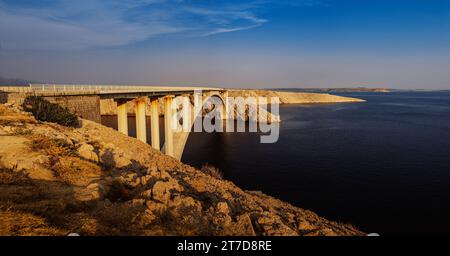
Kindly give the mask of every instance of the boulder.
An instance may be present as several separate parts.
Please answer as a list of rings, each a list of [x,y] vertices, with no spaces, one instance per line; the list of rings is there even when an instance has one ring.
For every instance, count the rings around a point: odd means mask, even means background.
[[[337,235],[333,230],[329,228],[324,228],[326,229],[321,230],[321,234],[325,236],[337,236]]]
[[[131,204],[137,206],[141,206],[145,205],[146,201],[145,203],[145,199],[133,199],[129,202],[131,202]]]
[[[279,217],[277,216],[267,214],[267,215],[260,217],[257,219],[257,223],[264,226],[268,226],[273,224],[274,223],[279,221]]]
[[[63,134],[55,134],[53,135],[56,140],[64,141],[65,143],[65,144],[73,146],[73,142],[72,141],[67,135]]]
[[[140,221],[140,222],[142,225],[146,225],[150,224],[156,220],[158,218],[156,214],[150,210],[148,209],[146,209]]]
[[[168,180],[170,181],[157,181],[154,185],[152,189],[152,198],[159,201],[164,203],[168,203],[171,197],[171,191],[179,191],[177,192],[183,191],[183,188],[179,185],[177,181],[173,179]]]
[[[94,150],[95,150],[93,146],[89,144],[85,143],[83,143],[77,150],[78,155],[81,157],[94,162],[98,162],[99,160],[98,156],[95,152]]]
[[[230,215],[229,216],[230,211],[227,202],[220,202],[216,204],[215,211],[218,214],[214,215],[214,219],[213,222],[217,225],[228,227],[232,224],[232,219]]]
[[[131,163],[130,159],[129,159],[122,154],[116,154],[114,155],[115,167],[118,168],[122,168],[130,165]]]
[[[314,225],[313,225],[309,222],[302,218],[298,220],[298,228],[299,230],[304,232],[307,231],[307,232],[310,231],[317,229],[318,228]]]
[[[146,190],[140,193],[140,196],[147,199],[151,199],[152,194],[152,190],[151,189],[147,189],[149,190]]]
[[[99,183],[92,183],[88,185],[85,190],[85,193],[90,194],[91,197],[90,200],[95,200],[102,199],[105,194],[107,193],[108,189],[103,185]]]
[[[237,217],[237,221],[236,225],[235,232],[236,235],[245,236],[256,236],[250,216],[248,214],[244,214]]]
[[[145,203],[146,205],[148,210],[154,214],[160,213],[164,212],[167,208],[168,207],[164,204],[159,202],[151,201],[153,200],[149,200]]]
[[[202,206],[200,202],[191,197],[182,195],[177,195],[171,202],[170,200],[169,206],[172,207],[178,208],[185,207],[190,207],[195,210],[193,211],[200,212],[201,212],[202,208]]]
[[[219,202],[218,204],[217,202],[216,209],[218,213],[221,213],[225,215],[229,215],[230,211],[227,203],[225,202]]]
[[[155,165],[147,170],[148,175],[152,176],[158,179],[164,180],[165,179],[170,179],[172,178],[169,173],[163,170],[159,170]]]
[[[126,174],[120,177],[120,181],[130,187],[132,187],[134,188],[140,185],[141,185],[141,179],[137,174],[133,173],[128,173],[130,174]]]
[[[232,194],[229,192],[227,191],[222,194],[223,199],[228,200],[233,200],[234,198]]]
[[[272,213],[267,213],[257,219],[257,223],[259,224],[265,235],[272,236],[298,236],[298,233],[294,230],[289,227],[285,224],[284,224],[279,216]]]
[[[295,231],[286,225],[282,223],[277,223],[276,227],[273,226],[269,228],[265,229],[265,233],[270,236],[298,236],[299,234]]]

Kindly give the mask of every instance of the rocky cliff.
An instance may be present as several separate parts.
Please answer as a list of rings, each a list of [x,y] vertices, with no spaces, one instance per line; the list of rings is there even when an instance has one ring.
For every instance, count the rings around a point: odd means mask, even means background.
[[[329,103],[343,103],[364,102],[364,100],[359,99],[355,98],[338,96],[325,93],[306,93],[277,91],[263,90],[229,90],[229,96],[234,97],[268,97],[266,98],[274,97],[278,97],[281,104],[306,104]]]
[[[309,211],[294,206],[258,192],[242,190],[229,181],[218,179],[154,150],[150,146],[94,122],[83,120],[81,129],[69,128],[51,123],[38,122],[31,116],[12,106],[0,105],[0,220],[0,235],[66,235],[73,232],[83,235],[304,235],[311,236],[328,235],[365,235],[352,226],[327,220]]]

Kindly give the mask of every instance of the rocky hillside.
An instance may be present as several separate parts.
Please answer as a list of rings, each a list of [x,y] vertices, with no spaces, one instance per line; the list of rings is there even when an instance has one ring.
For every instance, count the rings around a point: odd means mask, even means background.
[[[121,134],[114,130],[83,119],[81,128],[69,128],[51,123],[38,122],[31,116],[12,106],[0,105],[0,220],[0,235],[66,235],[73,232],[83,235],[304,235],[311,236],[328,235],[365,235],[352,226],[326,220],[307,210],[302,209],[268,196],[260,192],[244,191],[228,181],[215,178],[154,150],[148,145]]]
[[[345,103],[360,102],[364,102],[364,100],[354,98],[338,96],[333,95],[325,93],[314,93],[284,92],[280,91],[260,90],[229,90],[229,96],[236,97],[269,97],[278,97],[281,104],[306,104],[329,103]]]

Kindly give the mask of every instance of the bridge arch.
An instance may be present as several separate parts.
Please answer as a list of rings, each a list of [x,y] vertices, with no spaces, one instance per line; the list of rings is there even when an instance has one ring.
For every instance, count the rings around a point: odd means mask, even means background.
[[[208,108],[208,104],[212,102],[219,102],[222,104],[218,107],[215,103],[213,109],[208,109],[211,111],[218,111],[221,120],[226,120],[228,116],[227,101],[226,102],[227,93],[213,92],[209,92],[202,95],[201,108],[196,109],[194,104],[196,99],[195,96],[190,100],[191,109],[190,113],[191,117],[188,122],[189,131],[175,131],[173,134],[173,157],[181,161],[186,144],[195,122],[199,118],[203,118],[205,107],[206,105]],[[165,151],[166,146],[164,143],[163,150]],[[185,122],[185,120],[182,121]]]

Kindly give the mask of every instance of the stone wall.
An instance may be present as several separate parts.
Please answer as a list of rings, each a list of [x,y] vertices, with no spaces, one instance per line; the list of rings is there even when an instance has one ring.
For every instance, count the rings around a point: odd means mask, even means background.
[[[22,93],[18,93],[4,92],[0,91],[0,103],[7,103],[18,104],[18,105],[22,104],[25,98],[31,94]]]
[[[51,102],[67,108],[74,113],[80,117],[86,119],[99,123],[101,123],[100,103],[100,99],[98,95],[92,95],[74,96],[67,95],[63,96],[49,96],[43,97],[47,100]],[[0,92],[0,103],[7,103],[21,105],[27,96],[32,96],[32,93],[14,93]]]
[[[8,94],[5,92],[1,92],[0,90],[0,104],[2,104],[7,103],[8,99]]]
[[[66,96],[44,97],[49,101],[65,107],[82,118],[90,120],[101,124],[100,100],[100,97],[96,95],[85,95],[83,96]]]

